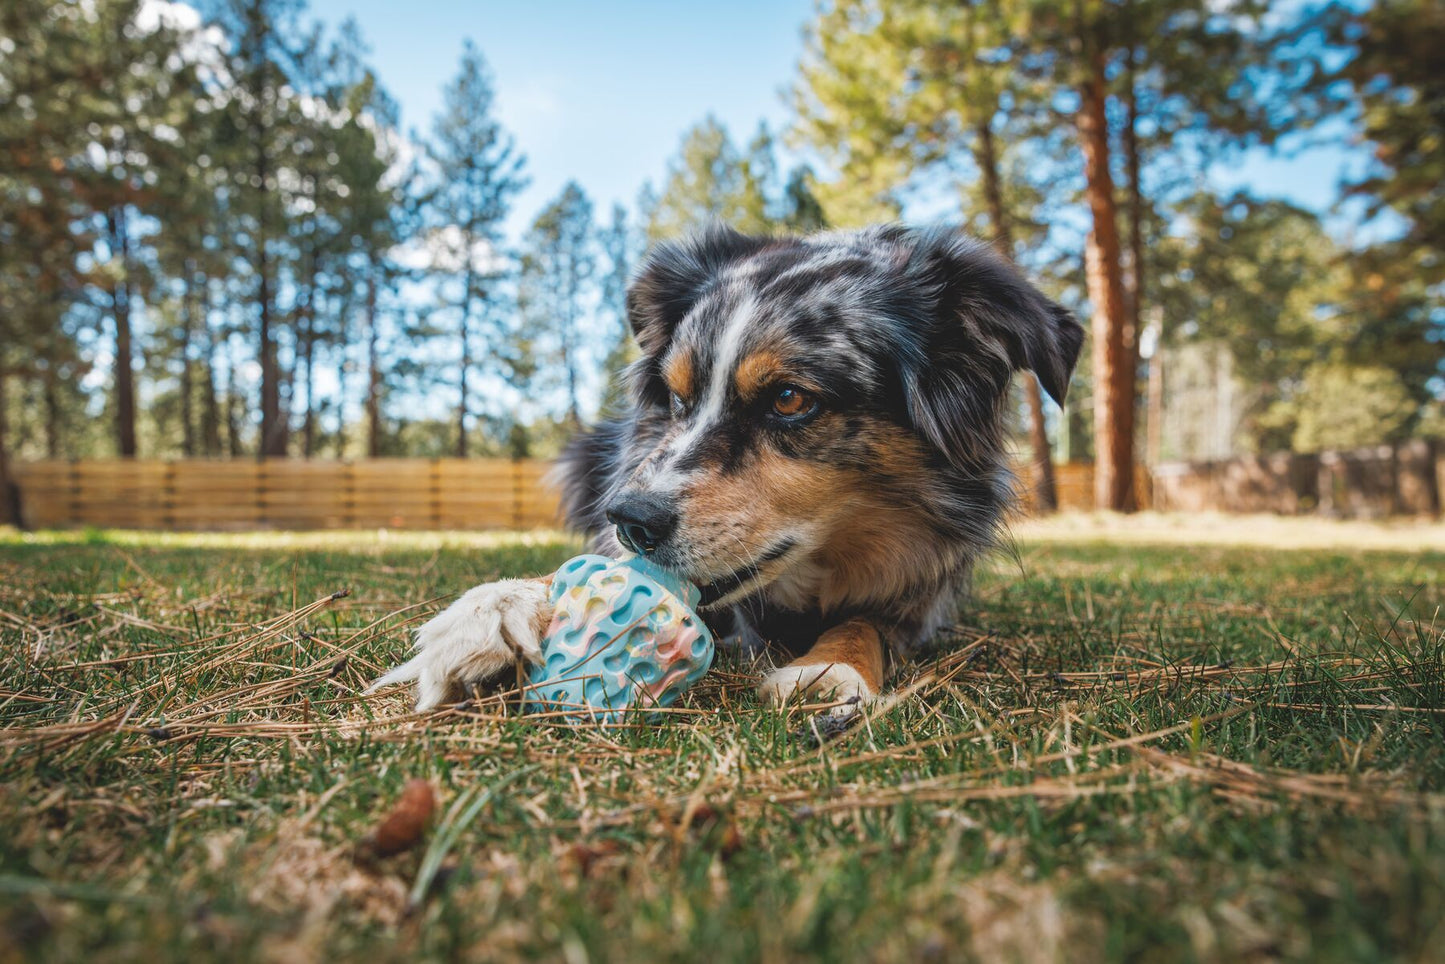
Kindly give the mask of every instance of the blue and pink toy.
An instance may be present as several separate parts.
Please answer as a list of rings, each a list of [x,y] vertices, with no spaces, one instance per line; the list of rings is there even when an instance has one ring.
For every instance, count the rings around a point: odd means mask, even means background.
[[[618,560],[590,554],[576,557],[563,564],[553,576],[550,593],[555,612],[542,644],[543,663],[533,669],[525,697],[531,712],[561,712],[569,722],[620,722],[633,707],[643,710],[669,706],[705,673],[713,660],[714,642],[710,632],[694,611],[701,594],[696,587],[641,557]]]

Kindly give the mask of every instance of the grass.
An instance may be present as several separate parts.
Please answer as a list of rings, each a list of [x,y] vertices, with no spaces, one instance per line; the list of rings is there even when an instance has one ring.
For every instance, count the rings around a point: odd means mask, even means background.
[[[486,578],[549,571],[577,548],[560,537],[329,535],[165,538],[100,532],[0,538],[0,960],[498,959],[633,960],[1441,960],[1445,939],[1445,552],[1101,544],[1041,527],[986,569],[940,655],[901,670],[887,701],[841,738],[816,746],[804,710],[781,715],[759,708],[750,689],[759,669],[728,656],[662,725],[572,730],[516,716],[500,695],[418,718],[400,691],[365,701],[358,692],[408,647],[408,632],[454,593]],[[413,848],[383,859],[367,843],[414,778],[436,788],[439,823]]]

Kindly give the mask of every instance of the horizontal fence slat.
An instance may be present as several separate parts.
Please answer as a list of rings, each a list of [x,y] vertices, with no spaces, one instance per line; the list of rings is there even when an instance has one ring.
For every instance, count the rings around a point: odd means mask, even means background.
[[[34,528],[83,526],[191,530],[382,528],[527,528],[559,525],[559,494],[541,484],[551,465],[545,462],[498,459],[382,459],[351,462],[307,460],[224,461],[188,460],[170,462],[134,460],[19,463],[14,469],[25,525]]]
[[[559,492],[550,484],[551,463],[539,460],[445,459],[172,461],[120,460],[45,461],[14,464],[23,524],[31,528],[96,527],[191,530],[385,528],[428,529],[526,529],[561,525]],[[1202,463],[1168,463],[1135,469],[1138,504],[1167,511],[1310,512],[1353,517],[1439,513],[1440,490],[1445,487],[1445,455],[1438,446],[1416,442],[1398,446],[1305,455],[1281,453]],[[1060,509],[1092,510],[1094,467],[1086,462],[1055,465],[1056,488]],[[1032,464],[1015,465],[1017,492],[1025,509],[1032,500]]]

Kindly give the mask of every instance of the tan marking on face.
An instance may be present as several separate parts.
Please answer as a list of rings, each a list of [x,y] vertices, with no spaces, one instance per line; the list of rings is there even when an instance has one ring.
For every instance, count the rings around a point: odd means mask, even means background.
[[[786,457],[768,449],[757,450],[738,469],[725,475],[714,468],[692,477],[681,493],[680,508],[685,539],[697,559],[729,569],[763,554],[790,533],[807,532],[813,549],[808,558],[790,556],[784,568],[817,566],[824,578],[813,590],[817,604],[825,611],[847,605],[891,598],[935,574],[946,554],[922,507],[932,501],[926,493],[933,480],[921,444],[907,430],[883,422],[863,427],[873,459],[869,468],[855,469]],[[770,580],[783,572],[765,571]]]
[[[760,451],[753,454],[744,465],[726,475],[715,469],[693,478],[684,491],[683,519],[703,524],[700,536],[715,524],[722,523],[740,534],[745,544],[759,551],[766,549],[790,523],[815,521],[832,515],[849,494],[843,490],[846,474],[828,465],[788,459],[771,451]]]
[[[926,583],[937,576],[947,552],[919,509],[910,506],[868,504],[853,513],[853,523],[836,529],[816,558],[828,574],[827,584],[819,588],[817,603],[824,610],[899,598],[908,592],[910,587]]]
[[[692,399],[694,384],[694,367],[693,358],[690,352],[680,351],[674,353],[666,360],[663,370],[664,379],[672,391],[685,400]]]
[[[859,434],[867,442],[873,457],[873,466],[880,474],[896,479],[918,481],[927,477],[925,452],[922,443],[911,432],[889,424],[865,424]]]
[[[855,494],[849,514],[831,530],[817,558],[829,573],[828,583],[820,592],[819,604],[824,608],[891,598],[906,592],[908,587],[932,576],[946,557],[938,535],[922,508],[933,501],[927,493],[933,481],[921,443],[908,431],[885,423],[864,427],[873,459],[871,469],[856,473],[849,486]]]
[[[739,394],[746,399],[754,398],[759,392],[784,376],[786,371],[782,358],[772,351],[764,349],[749,354],[736,367],[734,378]]]
[[[844,474],[828,466],[788,459],[768,451],[756,451],[734,470],[725,474],[713,467],[691,477],[681,491],[678,506],[682,522],[678,535],[696,566],[709,576],[719,576],[755,560],[786,539],[834,526],[833,516],[847,505],[847,493],[840,488]],[[796,563],[791,557],[764,566],[759,576],[766,583]]]

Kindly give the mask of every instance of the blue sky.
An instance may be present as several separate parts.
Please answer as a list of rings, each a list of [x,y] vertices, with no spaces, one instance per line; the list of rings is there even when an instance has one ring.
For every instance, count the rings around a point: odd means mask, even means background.
[[[426,132],[440,103],[440,89],[454,74],[464,38],[473,38],[492,66],[502,118],[527,156],[531,185],[516,203],[509,227],[514,238],[570,177],[578,180],[603,212],[616,200],[631,207],[644,180],[659,182],[684,130],[711,112],[724,122],[738,141],[746,141],[761,119],[779,131],[789,116],[783,97],[801,51],[801,29],[812,13],[812,0],[732,0],[728,3],[558,0],[458,2],[449,0],[311,0],[311,13],[333,26],[354,15],[372,47],[372,59],[384,83],[401,102],[406,128]],[[1209,174],[1215,185],[1225,189],[1244,186],[1321,210],[1333,201],[1343,168],[1358,163],[1359,154],[1337,143],[1282,157],[1256,152]]]
[[[440,89],[455,73],[464,38],[473,38],[492,66],[502,119],[526,154],[532,184],[516,204],[511,224],[514,236],[571,177],[579,181],[603,212],[616,200],[631,207],[644,180],[658,182],[685,129],[711,111],[744,142],[763,118],[776,128],[787,116],[781,92],[791,78],[801,47],[801,28],[812,12],[812,0],[732,0],[728,3],[543,0],[532,2],[442,2],[438,0],[312,0],[311,13],[333,26],[354,15],[372,48],[372,60],[384,84],[402,104],[404,125],[425,132],[441,102]]]

